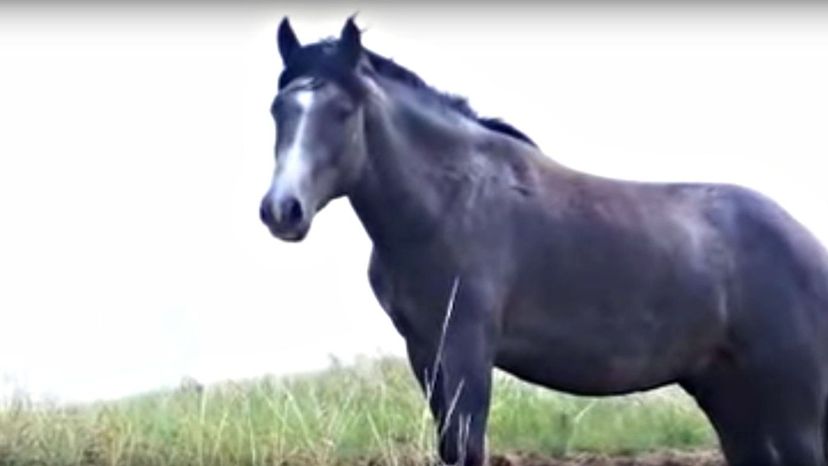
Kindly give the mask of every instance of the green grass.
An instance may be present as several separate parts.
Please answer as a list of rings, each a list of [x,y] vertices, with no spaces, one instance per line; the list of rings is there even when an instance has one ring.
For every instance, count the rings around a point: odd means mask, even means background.
[[[385,359],[343,367],[337,365],[318,374],[227,383],[205,388],[203,392],[188,390],[152,393],[113,402],[68,407],[38,406],[17,398],[0,409],[0,465],[163,465],[190,466],[239,465],[288,465],[408,464],[433,454],[432,421],[409,368],[399,360]],[[488,437],[491,452],[530,451],[554,456],[578,451],[635,452],[656,449],[689,449],[714,447],[714,436],[702,414],[687,396],[675,389],[619,398],[598,399],[570,396],[531,386],[501,374],[496,379]]]

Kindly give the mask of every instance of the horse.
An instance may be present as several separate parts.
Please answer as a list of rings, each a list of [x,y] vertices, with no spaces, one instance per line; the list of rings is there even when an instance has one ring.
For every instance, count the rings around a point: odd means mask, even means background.
[[[260,218],[275,238],[296,243],[306,237],[314,217],[332,199],[346,196],[373,244],[368,275],[374,295],[405,342],[409,362],[435,419],[438,455],[445,464],[479,466],[485,463],[485,436],[494,367],[534,384],[570,393],[595,396],[618,395],[676,383],[689,393],[712,423],[727,462],[734,466],[826,466],[828,389],[828,254],[816,238],[775,202],[754,190],[732,184],[634,182],[597,176],[569,168],[546,156],[530,138],[503,120],[480,117],[463,98],[437,91],[408,69],[364,47],[353,17],[347,20],[339,36],[302,46],[286,16],[278,26],[277,43],[283,66],[271,110],[276,126],[275,173],[260,206]]]

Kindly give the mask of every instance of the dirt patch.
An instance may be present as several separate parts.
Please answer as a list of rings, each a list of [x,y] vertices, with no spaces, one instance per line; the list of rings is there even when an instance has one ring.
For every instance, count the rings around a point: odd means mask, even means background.
[[[727,466],[720,453],[711,451],[703,451],[701,452],[660,452],[627,456],[621,455],[581,454],[563,458],[555,458],[534,454],[517,454],[493,455],[490,459],[490,466]]]
[[[564,457],[554,457],[533,453],[492,454],[489,459],[489,466],[727,466],[721,454],[717,451],[707,451],[693,451],[689,452],[665,451],[631,455],[581,454],[577,454]],[[359,461],[355,463],[367,466],[389,466],[393,464],[408,466],[432,466],[436,463],[408,458],[398,458],[392,462],[381,459],[375,458],[363,462]],[[293,466],[287,465],[283,462],[283,466]]]

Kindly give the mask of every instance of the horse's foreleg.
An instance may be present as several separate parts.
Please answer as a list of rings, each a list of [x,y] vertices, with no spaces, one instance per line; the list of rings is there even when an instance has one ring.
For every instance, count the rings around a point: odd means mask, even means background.
[[[485,433],[490,401],[494,346],[494,315],[487,306],[492,305],[476,293],[473,286],[461,284],[443,323],[435,357],[437,378],[434,391],[441,394],[442,406],[438,416],[439,452],[444,463],[466,466],[479,466],[485,463]]]
[[[488,347],[488,340],[480,325],[469,323],[448,331],[439,367],[443,407],[438,424],[440,456],[446,463],[467,466],[479,466],[484,463],[485,445],[485,434],[490,400],[492,365]]]
[[[407,351],[410,364],[413,371],[428,403],[432,414],[435,419],[439,419],[441,414],[444,410],[444,403],[442,390],[437,388],[442,386],[442,376],[436,369],[434,365],[436,358],[436,350],[410,338],[407,338]]]
[[[466,466],[479,466],[485,463],[485,434],[490,398],[493,361],[493,341],[491,316],[480,312],[478,307],[469,307],[472,301],[460,292],[442,327],[438,338],[428,338],[429,342],[406,336],[409,361],[428,401],[437,424],[440,459],[446,464]]]

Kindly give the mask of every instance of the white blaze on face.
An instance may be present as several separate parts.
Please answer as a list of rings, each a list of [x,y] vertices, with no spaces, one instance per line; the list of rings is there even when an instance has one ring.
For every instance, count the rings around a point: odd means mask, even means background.
[[[299,106],[300,113],[295,132],[292,139],[291,146],[287,148],[281,156],[273,180],[271,191],[271,201],[276,202],[286,194],[292,194],[302,203],[302,180],[306,177],[309,167],[305,158],[305,148],[307,141],[306,129],[309,112],[314,100],[314,90],[301,90],[294,93],[292,97]],[[275,207],[274,212],[278,216],[279,209]]]

